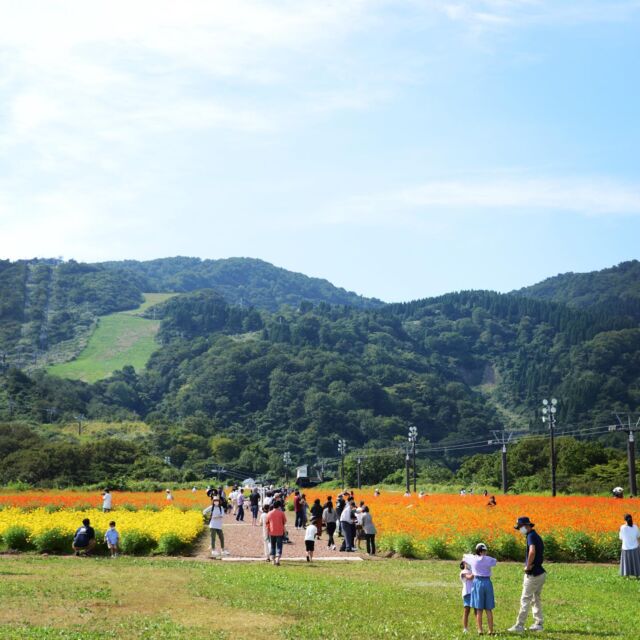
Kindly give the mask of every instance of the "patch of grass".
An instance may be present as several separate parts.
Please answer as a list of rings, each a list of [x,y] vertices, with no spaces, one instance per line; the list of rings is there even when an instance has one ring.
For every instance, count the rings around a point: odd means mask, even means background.
[[[130,365],[139,371],[144,368],[151,355],[158,348],[155,339],[161,321],[141,317],[140,313],[149,307],[168,298],[174,294],[145,294],[145,302],[135,310],[120,312],[100,317],[97,327],[91,336],[87,345],[78,356],[72,361],[54,365],[48,369],[50,374],[92,383],[107,377],[114,371]]]
[[[3,571],[0,616],[0,638],[52,638],[98,640],[109,637],[146,638],[251,638],[268,637],[312,640],[350,637],[448,640],[460,636],[461,600],[457,561],[412,561],[396,560],[354,563],[285,564],[278,568],[261,563],[249,564],[162,559],[87,559],[22,556],[1,559]],[[556,565],[548,565],[549,575],[543,594],[546,619],[544,637],[557,640],[594,640],[598,638],[627,638],[634,627],[635,606],[640,592],[640,582],[619,579],[615,565]],[[518,610],[523,568],[517,563],[499,563],[493,575],[497,602],[495,613],[497,631],[502,632],[512,625]]]

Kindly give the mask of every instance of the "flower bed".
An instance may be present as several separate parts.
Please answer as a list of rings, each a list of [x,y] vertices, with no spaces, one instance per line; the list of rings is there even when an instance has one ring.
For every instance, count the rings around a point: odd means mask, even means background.
[[[41,507],[47,507],[51,510],[60,509],[80,509],[101,508],[103,502],[99,492],[52,490],[32,491],[4,493],[0,492],[0,507],[17,507],[23,509],[33,509]],[[190,490],[177,490],[172,492],[174,501],[167,501],[165,492],[140,492],[112,491],[113,509],[159,509],[172,506],[182,509],[203,508],[209,503],[203,489],[194,493]]]
[[[512,528],[518,516],[528,515],[535,524],[545,542],[547,559],[561,561],[612,561],[619,557],[618,529],[623,522],[623,513],[630,512],[640,518],[640,510],[634,514],[635,502],[610,498],[571,496],[553,497],[497,495],[497,507],[487,507],[488,498],[478,495],[459,495],[437,494],[420,498],[416,496],[406,497],[399,493],[384,493],[376,498],[370,491],[356,492],[356,501],[363,499],[368,504],[378,531],[381,549],[391,550],[408,557],[454,558],[472,549],[480,540],[489,546],[490,552],[503,559],[524,560],[524,537]],[[305,490],[309,504],[317,497],[324,503],[329,491]]]
[[[44,508],[39,508],[25,511],[14,506],[0,510],[0,536],[7,547],[19,550],[34,549],[43,552],[57,553],[70,551],[74,533],[84,518],[89,518],[96,532],[97,545],[104,548],[103,537],[111,520],[116,520],[116,527],[120,533],[124,550],[130,549],[136,553],[147,553],[157,551],[164,553],[176,553],[192,544],[203,529],[203,521],[199,510],[184,511],[171,507],[155,512],[145,510],[134,512],[125,510],[111,513],[104,513],[97,509],[81,511],[63,510],[51,512]]]

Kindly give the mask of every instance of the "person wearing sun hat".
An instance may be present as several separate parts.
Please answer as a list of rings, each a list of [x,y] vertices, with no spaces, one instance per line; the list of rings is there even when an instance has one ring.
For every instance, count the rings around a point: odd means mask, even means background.
[[[541,594],[546,578],[546,573],[543,566],[544,558],[544,544],[542,539],[534,529],[535,525],[526,515],[518,518],[514,528],[526,536],[526,550],[523,585],[520,610],[515,625],[507,630],[516,633],[525,632],[525,625],[531,605],[533,610],[534,624],[529,627],[528,631],[543,631],[543,618]]]

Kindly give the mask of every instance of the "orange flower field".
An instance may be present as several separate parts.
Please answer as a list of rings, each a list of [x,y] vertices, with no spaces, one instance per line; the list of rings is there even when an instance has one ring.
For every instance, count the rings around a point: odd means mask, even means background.
[[[498,556],[515,559],[524,558],[524,537],[513,528],[518,516],[528,515],[545,540],[550,559],[580,560],[614,560],[619,554],[618,531],[625,513],[630,512],[640,521],[640,504],[632,500],[618,500],[611,498],[578,496],[550,497],[518,495],[497,495],[497,507],[487,507],[488,498],[478,495],[465,495],[436,494],[420,498],[416,496],[406,497],[399,493],[383,493],[376,498],[371,491],[361,492],[355,490],[356,503],[363,499],[369,507],[383,545],[404,555],[446,557],[456,557],[457,553],[470,550],[475,543],[482,541],[488,544]],[[310,505],[316,497],[325,502],[328,491],[304,490]]]
[[[0,507],[15,507],[25,509],[32,509],[42,507],[69,509],[102,508],[102,498],[100,492],[53,490],[43,490],[41,491],[32,491],[5,493],[0,492]],[[132,509],[155,508],[163,508],[169,506],[173,506],[181,509],[204,508],[208,501],[204,491],[200,490],[195,493],[189,490],[177,490],[172,492],[174,500],[171,502],[167,500],[165,492],[125,492],[115,491],[111,492],[113,499],[113,509],[126,508]]]

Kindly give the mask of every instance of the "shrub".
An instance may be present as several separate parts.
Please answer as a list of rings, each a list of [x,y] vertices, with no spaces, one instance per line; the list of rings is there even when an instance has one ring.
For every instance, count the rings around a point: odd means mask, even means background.
[[[418,556],[417,551],[415,547],[413,538],[408,535],[400,535],[395,539],[394,548],[395,552],[402,557],[409,558],[415,558]]]
[[[7,528],[2,536],[7,547],[12,550],[23,551],[33,548],[30,541],[30,532],[25,526],[15,525]]]
[[[566,533],[562,542],[562,549],[567,555],[569,559],[581,561],[593,560],[595,555],[593,546],[593,542],[589,535],[580,531],[573,531],[569,530]]]
[[[617,533],[606,533],[600,535],[597,540],[593,542],[593,551],[595,560],[601,562],[608,562],[618,560],[620,553],[620,542]]]
[[[121,505],[119,505],[119,509],[124,511],[133,512],[137,511],[138,509],[133,505],[128,503],[124,503]]]
[[[447,540],[443,538],[434,537],[428,539],[425,544],[426,552],[426,556],[430,558],[445,559],[450,559],[454,557],[452,552],[449,548]]]
[[[560,544],[553,533],[545,533],[543,537],[544,549],[544,556],[545,560],[550,560],[558,562],[561,561],[566,560],[566,554],[564,554]]]
[[[126,554],[137,555],[145,555],[150,553],[156,546],[155,541],[148,533],[133,529],[126,532],[122,535],[121,544],[122,552]]]
[[[186,545],[176,533],[165,533],[160,536],[157,549],[159,553],[166,555],[175,555],[179,554],[185,550]]]
[[[37,551],[41,553],[63,553],[71,551],[72,539],[73,537],[58,528],[53,528],[44,531],[33,537],[32,541]]]
[[[513,535],[503,534],[496,538],[491,545],[490,553],[491,553],[501,560],[524,560],[525,552],[525,548]]]

